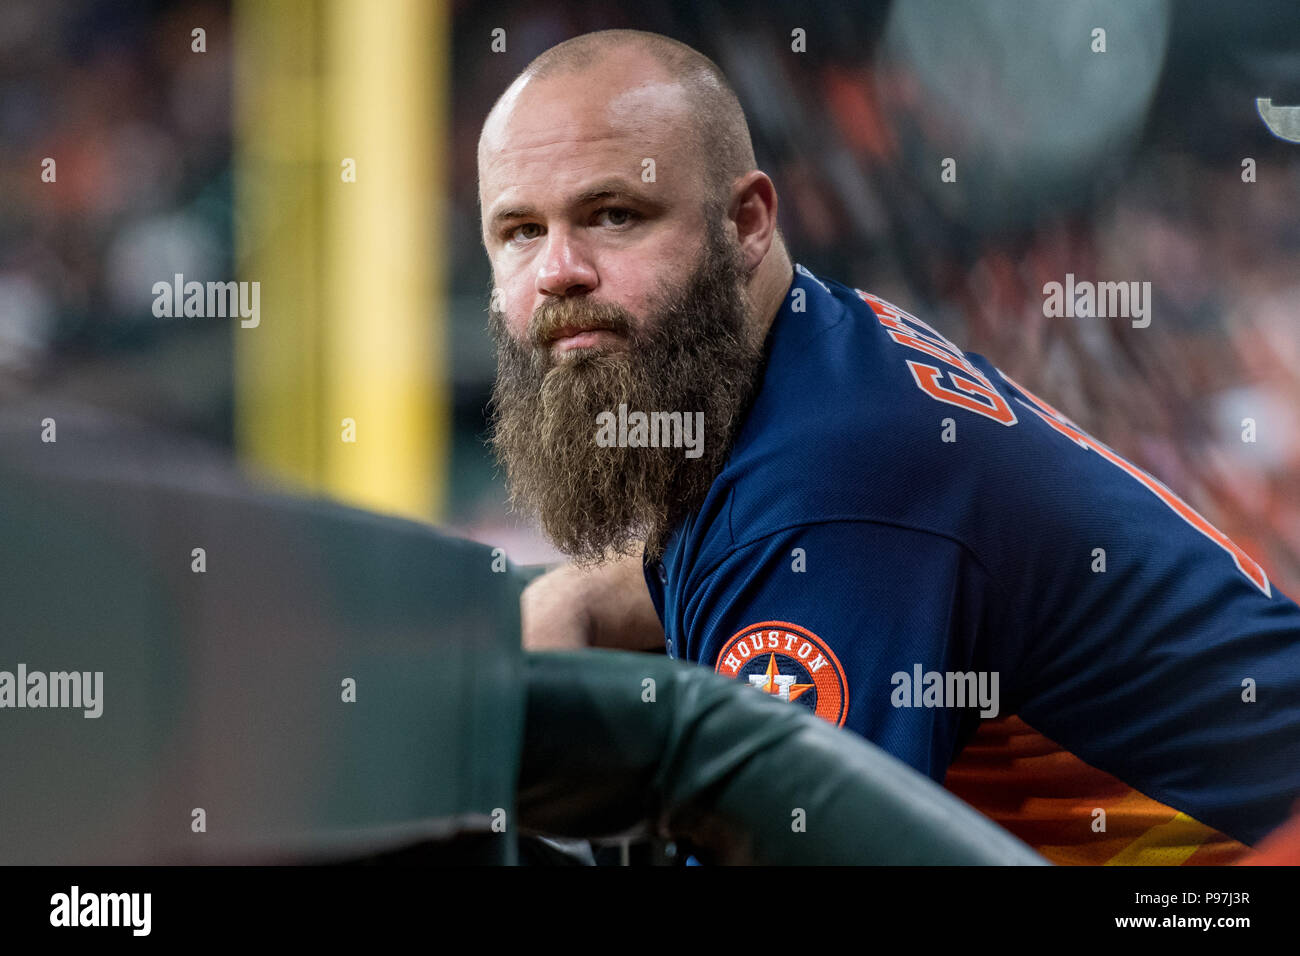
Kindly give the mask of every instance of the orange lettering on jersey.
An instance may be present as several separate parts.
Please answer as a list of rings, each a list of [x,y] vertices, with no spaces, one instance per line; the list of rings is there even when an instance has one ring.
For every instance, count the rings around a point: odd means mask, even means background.
[[[962,357],[950,353],[943,348],[914,333],[901,323],[894,320],[881,319],[881,324],[886,326],[890,338],[896,343],[908,346],[965,371],[982,378],[981,373]]]
[[[958,390],[950,389],[938,382],[943,373],[939,368],[909,360],[907,364],[918,386],[934,399],[978,413],[1009,427],[1017,423],[1016,415],[1007,402],[996,391],[958,373],[949,371],[948,375]]]
[[[955,345],[921,321],[873,295],[856,290],[858,295],[869,305],[893,342],[924,353],[965,374],[947,369],[948,377],[956,388],[940,383],[944,370],[924,363],[908,361],[908,366],[918,387],[932,398],[976,413],[1008,426],[1017,424],[1015,412],[983,373],[973,365]],[[904,323],[904,319],[920,327],[913,328]]]
[[[869,293],[855,290],[860,297],[869,304],[879,319],[883,316],[895,320],[905,320],[916,328],[905,327],[909,333],[929,339],[932,343],[947,350],[955,356],[962,356],[962,350],[927,323],[915,316]]]

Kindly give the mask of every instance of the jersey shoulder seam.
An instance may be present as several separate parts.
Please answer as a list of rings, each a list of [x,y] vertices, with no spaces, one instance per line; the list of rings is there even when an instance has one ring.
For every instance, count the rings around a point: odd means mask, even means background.
[[[852,515],[832,515],[810,519],[789,522],[759,534],[749,536],[737,543],[732,532],[729,509],[728,518],[728,529],[732,542],[725,552],[702,573],[701,577],[709,577],[724,563],[740,551],[773,536],[793,529],[828,524],[845,523],[866,524],[899,529],[944,539],[956,545],[968,554],[992,584],[1004,601],[1008,601],[1010,596],[985,562],[973,548],[960,538],[944,532],[898,521]]]

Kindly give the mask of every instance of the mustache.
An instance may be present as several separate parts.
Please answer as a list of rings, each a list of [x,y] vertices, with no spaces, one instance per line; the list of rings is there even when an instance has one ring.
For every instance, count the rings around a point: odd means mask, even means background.
[[[549,300],[537,308],[530,319],[527,330],[527,338],[534,348],[541,349],[545,347],[563,331],[592,330],[607,330],[623,336],[628,336],[634,326],[634,319],[630,312],[616,304],[597,302],[583,298]]]

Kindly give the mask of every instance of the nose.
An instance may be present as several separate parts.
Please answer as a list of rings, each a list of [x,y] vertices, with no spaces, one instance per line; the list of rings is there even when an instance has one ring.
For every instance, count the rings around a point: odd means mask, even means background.
[[[536,281],[536,292],[543,297],[565,297],[579,295],[594,291],[599,281],[595,267],[582,243],[575,238],[572,233],[561,227],[552,229],[547,233],[545,250],[539,264]]]

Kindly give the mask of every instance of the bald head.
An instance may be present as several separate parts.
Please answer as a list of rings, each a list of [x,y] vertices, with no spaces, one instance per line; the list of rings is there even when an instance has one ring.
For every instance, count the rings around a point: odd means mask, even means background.
[[[552,78],[586,78],[612,100],[631,89],[653,85],[676,87],[678,111],[672,121],[712,200],[720,202],[733,181],[757,166],[749,130],[741,105],[722,71],[713,61],[686,44],[655,33],[619,29],[584,34],[561,43],[540,54],[520,74],[498,100],[485,123],[479,144],[479,163],[482,170],[485,150],[490,150],[498,140],[506,120],[516,107],[524,89]]]

